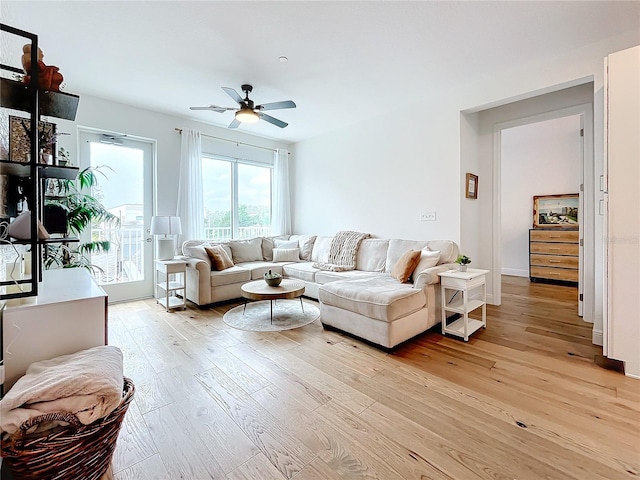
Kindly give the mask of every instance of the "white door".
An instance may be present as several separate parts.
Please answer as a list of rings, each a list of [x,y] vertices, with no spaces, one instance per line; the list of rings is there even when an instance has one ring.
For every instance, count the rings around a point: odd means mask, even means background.
[[[151,222],[153,199],[153,144],[123,136],[112,136],[86,131],[80,131],[80,168],[95,167],[99,185],[92,190],[92,195],[101,201],[105,208],[120,219],[120,225],[116,227],[104,224],[92,224],[91,232],[82,241],[108,240],[112,246],[108,252],[91,254],[91,262],[95,267],[95,278],[109,296],[110,303],[153,296],[153,243],[148,231]]]

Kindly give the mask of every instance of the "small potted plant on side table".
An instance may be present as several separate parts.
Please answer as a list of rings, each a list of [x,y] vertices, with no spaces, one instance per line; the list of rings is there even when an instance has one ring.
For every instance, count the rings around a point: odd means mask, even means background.
[[[457,263],[461,266],[459,266],[459,271],[464,272],[468,271],[467,270],[467,266],[471,263],[471,259],[468,256],[464,255],[459,255],[456,260],[455,263]]]

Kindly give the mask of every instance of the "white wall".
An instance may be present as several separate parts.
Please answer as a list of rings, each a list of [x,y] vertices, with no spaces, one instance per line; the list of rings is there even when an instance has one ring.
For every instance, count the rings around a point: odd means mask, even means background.
[[[446,138],[448,132],[459,127],[459,113],[440,105],[436,108],[443,113],[438,116],[424,115],[419,111],[400,112],[390,117],[391,124],[376,118],[343,130],[297,144],[292,168],[292,214],[295,232],[331,235],[342,228],[369,232],[376,236],[422,239],[434,239],[439,238],[458,239],[459,206],[455,184],[459,169],[455,152],[448,151],[448,144],[433,138]],[[437,221],[420,222],[420,212],[436,211]]]
[[[292,148],[288,144],[246,134],[239,130],[229,130],[181,118],[84,95],[81,98],[75,122],[54,119],[58,126],[58,131],[71,133],[71,135],[60,137],[58,144],[71,152],[72,162],[78,166],[78,127],[98,129],[114,133],[121,133],[152,141],[156,146],[156,214],[163,215],[175,214],[176,210],[181,136],[174,128],[194,128],[202,133],[235,141],[244,142],[269,148]],[[204,151],[232,157],[252,159],[258,161],[271,161],[273,152],[224,141],[216,140],[204,137],[202,142]]]
[[[574,115],[502,130],[502,173],[501,221],[502,231],[502,274],[529,277],[529,230],[532,226],[533,196],[575,193],[579,193],[581,161],[580,115]]]

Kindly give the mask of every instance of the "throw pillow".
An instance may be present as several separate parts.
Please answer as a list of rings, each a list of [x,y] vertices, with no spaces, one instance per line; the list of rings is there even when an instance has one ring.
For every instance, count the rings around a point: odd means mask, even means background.
[[[262,249],[262,237],[258,237],[250,240],[240,240],[230,241],[229,244],[232,254],[232,258],[235,264],[244,262],[261,261],[263,260]]]
[[[391,273],[391,275],[402,283],[406,283],[420,261],[421,251],[419,250],[409,250],[401,256],[394,266]]]
[[[300,248],[274,248],[273,253],[273,262],[299,262]]]
[[[221,271],[234,266],[233,262],[226,252],[222,246],[216,245],[215,246],[205,247],[205,251],[206,251],[211,260],[213,270]]]
[[[415,269],[412,276],[414,283],[417,277],[423,270],[436,266],[440,258],[440,251],[432,251],[427,248],[425,248],[420,251],[421,253],[420,258],[418,264]]]
[[[297,248],[299,247],[298,242],[297,240],[288,240],[276,239],[274,240],[275,248],[290,249]]]

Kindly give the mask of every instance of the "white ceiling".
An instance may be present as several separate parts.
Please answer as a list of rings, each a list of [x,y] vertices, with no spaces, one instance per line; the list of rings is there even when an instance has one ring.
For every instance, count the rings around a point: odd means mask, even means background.
[[[268,112],[291,124],[283,130],[264,122],[239,127],[242,131],[294,143],[388,111],[410,106],[470,79],[487,77],[500,70],[547,58],[640,27],[640,2],[582,1],[485,2],[425,1],[363,1],[349,2],[327,1],[194,1],[44,1],[1,1],[2,22],[38,34],[46,63],[59,66],[65,78],[65,91],[91,95],[226,127],[233,118],[233,113],[191,112],[189,105],[236,105],[219,87],[226,86],[239,90],[242,83],[251,83],[255,88],[251,97],[257,104],[292,99],[298,104],[298,109]],[[2,53],[3,61],[19,66],[20,44]],[[282,54],[290,59],[286,64],[277,60]]]

